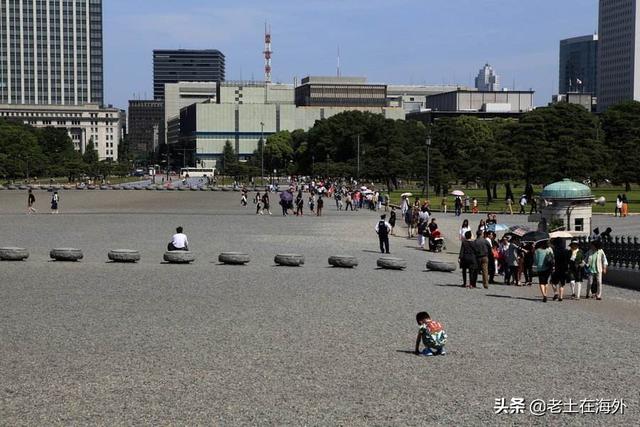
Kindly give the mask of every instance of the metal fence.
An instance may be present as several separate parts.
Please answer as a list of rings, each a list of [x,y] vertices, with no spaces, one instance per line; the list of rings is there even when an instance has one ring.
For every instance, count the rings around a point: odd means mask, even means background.
[[[615,237],[600,239],[609,264],[609,266],[621,268],[634,269],[640,269],[640,243],[638,237],[621,237],[617,236]],[[592,239],[590,238],[583,238],[578,240],[580,249],[586,254],[589,249],[589,245]]]

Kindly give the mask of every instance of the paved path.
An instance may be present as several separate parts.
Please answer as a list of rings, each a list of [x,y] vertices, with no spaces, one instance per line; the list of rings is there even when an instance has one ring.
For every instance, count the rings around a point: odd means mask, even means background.
[[[415,250],[413,241],[394,237],[391,252],[408,260],[407,272],[390,272],[375,269],[377,242],[372,229],[377,215],[368,212],[337,214],[328,208],[326,217],[257,217],[239,206],[239,193],[114,192],[64,192],[61,200],[62,215],[22,215],[23,194],[0,193],[0,244],[28,246],[33,256],[24,264],[0,263],[0,418],[5,425],[97,424],[157,424],[466,425],[497,424],[637,425],[638,419],[640,295],[629,290],[606,288],[605,300],[541,304],[535,289],[494,286],[487,291],[461,289],[459,274],[425,273],[425,261],[434,255]],[[527,415],[493,415],[495,398],[570,399],[624,398],[628,406],[625,415],[548,416],[540,419]],[[416,334],[415,313],[425,309],[445,324],[450,337],[447,357],[427,358],[410,355]],[[192,266],[161,265],[162,253],[174,226],[183,225],[199,258]],[[54,246],[78,246],[85,250],[85,260],[74,265],[48,262],[48,249]],[[140,249],[144,259],[137,265],[107,264],[106,250],[120,247]],[[253,259],[247,267],[219,266],[215,260],[219,251],[248,251]],[[308,260],[303,268],[283,268],[272,265],[275,252],[303,252]],[[327,256],[338,253],[356,254],[361,265],[352,271],[327,268]],[[457,220],[441,219],[442,227],[457,229]]]

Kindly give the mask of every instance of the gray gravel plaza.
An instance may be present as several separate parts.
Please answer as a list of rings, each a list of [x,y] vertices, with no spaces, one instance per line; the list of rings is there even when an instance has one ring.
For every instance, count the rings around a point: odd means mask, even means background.
[[[1,191],[0,196],[0,246],[28,247],[31,256],[23,263],[0,262],[0,425],[168,425],[172,424],[237,425],[640,425],[640,293],[606,286],[603,301],[572,301],[541,303],[537,289],[495,285],[486,290],[462,289],[460,273],[425,272],[425,262],[437,256],[416,249],[416,241],[393,236],[390,253],[409,262],[406,271],[377,270],[378,244],[373,228],[378,217],[373,212],[336,212],[332,199],[325,203],[324,217],[281,217],[276,196],[272,196],[273,217],[255,216],[255,207],[241,208],[239,192],[62,191],[59,215],[49,215],[49,192],[36,192],[38,215],[26,216],[26,192]],[[625,399],[624,415],[588,414],[530,415],[493,413],[496,398],[542,400]],[[447,356],[429,358],[412,355],[417,329],[415,314],[423,309],[444,324],[449,336]],[[169,238],[177,225],[183,225],[197,259],[192,265],[168,265],[161,262]],[[436,215],[450,243],[440,259],[457,260],[455,239],[461,219]],[[51,262],[48,251],[55,247],[83,248],[85,258],[79,263]],[[108,263],[107,251],[120,248],[138,249],[143,257],[137,265]],[[275,253],[304,253],[305,265],[297,268],[274,266]],[[245,266],[220,265],[217,260],[220,252],[247,252],[252,261]],[[354,269],[329,268],[327,258],[335,254],[357,255],[360,265]],[[640,218],[616,219],[601,216],[596,223],[640,232]],[[406,229],[398,226],[397,233],[406,236]],[[469,217],[474,228],[479,218]]]

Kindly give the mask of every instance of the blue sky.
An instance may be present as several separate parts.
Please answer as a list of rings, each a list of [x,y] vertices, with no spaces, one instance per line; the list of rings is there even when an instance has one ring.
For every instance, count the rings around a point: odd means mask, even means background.
[[[337,49],[340,45],[342,75],[365,75],[371,82],[427,84],[453,83],[473,85],[473,78],[485,62],[491,63],[502,78],[504,86],[536,90],[536,105],[546,105],[558,86],[558,47],[560,39],[594,33],[597,29],[597,0],[298,0],[247,1],[192,0],[104,0],[105,82],[105,101],[125,109],[129,98],[152,98],[152,49],[157,48],[217,48],[226,55],[228,80],[263,78],[263,43],[264,21],[271,23],[273,38],[273,81],[289,82],[307,75],[336,75]]]

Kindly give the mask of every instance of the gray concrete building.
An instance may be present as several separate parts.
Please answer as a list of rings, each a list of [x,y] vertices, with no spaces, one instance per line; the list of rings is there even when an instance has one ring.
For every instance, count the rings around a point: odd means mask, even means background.
[[[640,100],[640,42],[638,38],[638,31],[640,24],[640,3],[636,0],[599,0],[599,30],[597,95],[598,101],[598,111],[604,111],[610,106],[625,100]]]
[[[188,82],[217,82],[225,80],[225,57],[223,53],[218,50],[213,49],[203,50],[195,50],[180,49],[176,50],[153,50],[153,64],[154,100],[163,100],[165,96],[165,84],[169,83]]]
[[[96,103],[102,105],[104,101],[103,92],[103,59],[102,0],[0,0],[0,104],[41,105],[78,105]]]
[[[218,85],[216,99],[194,104],[181,109],[180,117],[168,121],[168,141],[171,147],[183,153],[187,152],[187,166],[215,167],[222,156],[224,146],[227,141],[231,142],[240,160],[248,159],[257,148],[261,138],[283,130],[309,129],[319,120],[325,119],[342,112],[355,110],[372,112],[393,119],[405,119],[405,114],[402,108],[355,106],[350,107],[341,105],[341,96],[337,99],[334,105],[316,106],[296,106],[295,101],[295,86],[288,84],[271,84],[263,82],[223,82]],[[350,91],[349,96],[362,92]],[[365,81],[361,80],[365,86],[369,86]]]
[[[295,88],[295,104],[298,106],[329,106],[352,107],[376,107],[380,108],[387,106],[387,86],[383,84],[371,84],[366,82],[366,78],[362,77],[326,77],[310,76],[302,79],[301,85]]]
[[[97,104],[73,105],[37,105],[5,104],[0,106],[0,118],[19,122],[36,127],[53,127],[66,129],[77,151],[84,153],[88,142],[92,141],[97,152],[100,160],[110,159],[114,161],[118,161],[118,144],[123,135],[122,130],[125,125],[122,115],[122,111],[116,108],[108,107],[102,107]]]
[[[572,92],[597,94],[597,69],[598,47],[598,35],[589,35],[587,36],[576,37],[560,40],[559,53],[559,94],[566,94]]]
[[[433,111],[452,112],[476,112],[499,113],[520,113],[530,111],[534,108],[533,103],[534,91],[485,91],[455,90],[455,91],[429,96],[427,99],[427,108]]]
[[[453,91],[460,89],[467,90],[473,90],[472,88],[461,85],[390,85],[387,85],[387,106],[399,108],[403,108],[406,113],[416,112],[427,108],[426,100],[430,96]]]
[[[590,93],[579,93],[571,92],[564,94],[554,95],[552,99],[552,103],[568,103],[573,104],[580,105],[589,111],[596,111],[597,102],[596,98]]]

